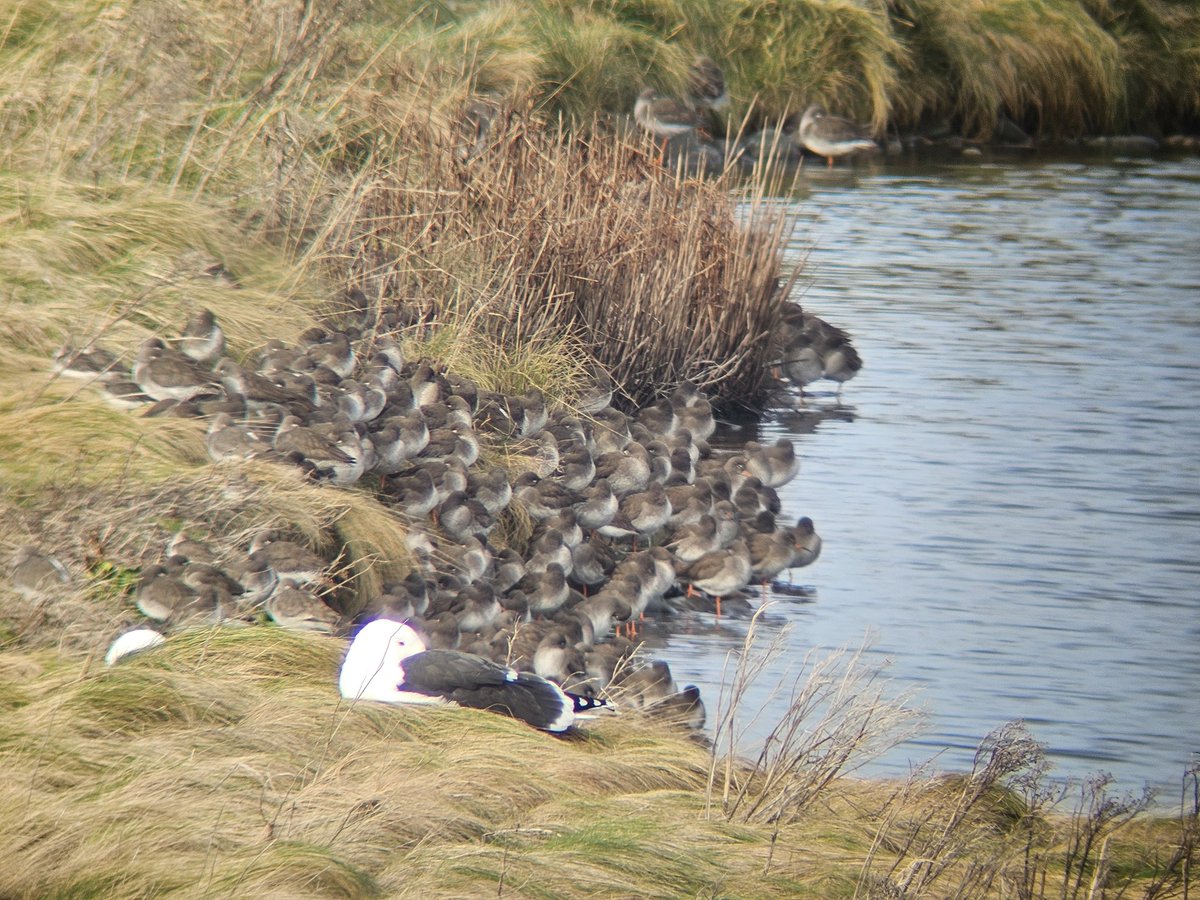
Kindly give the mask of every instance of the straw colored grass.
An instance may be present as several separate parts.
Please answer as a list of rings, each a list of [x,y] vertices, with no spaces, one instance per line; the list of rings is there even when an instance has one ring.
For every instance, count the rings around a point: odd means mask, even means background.
[[[611,135],[580,136],[541,130],[533,120],[513,115],[497,124],[481,157],[463,165],[458,152],[420,121],[408,122],[407,145],[423,148],[424,170],[383,171],[370,189],[344,208],[326,249],[330,267],[342,270],[380,303],[422,303],[462,335],[442,347],[479,346],[508,372],[508,361],[562,360],[542,368],[541,388],[553,397],[571,393],[555,376],[572,377],[594,359],[612,373],[627,404],[643,403],[689,378],[720,402],[752,402],[761,394],[769,341],[786,295],[780,287],[779,250],[790,232],[787,220],[771,210],[761,184],[737,209],[725,182],[696,180],[651,164],[648,143],[631,143]],[[467,352],[478,361],[480,349]]]
[[[191,311],[207,306],[220,318],[231,354],[244,355],[270,336],[289,340],[314,321],[312,314],[323,300],[320,283],[258,241],[248,240],[206,205],[174,198],[155,188],[93,188],[52,176],[0,174],[0,282],[4,292],[0,307],[0,381],[6,398],[0,411],[9,412],[76,397],[87,401],[96,396],[77,382],[53,377],[50,364],[53,350],[68,338],[78,347],[103,346],[119,354],[128,367],[141,340],[153,334],[176,335]],[[107,427],[95,411],[91,426],[102,444]],[[125,435],[133,426],[113,418],[107,423]]]
[[[913,55],[910,68],[896,99],[902,118],[911,121],[948,117],[969,137],[989,138],[1001,111],[1036,133],[1059,136],[1105,131],[1119,124],[1124,96],[1121,53],[1116,40],[1102,29],[1075,0],[976,0],[966,3],[931,0],[898,0],[893,4],[898,20],[908,25],[902,34]]]
[[[714,727],[714,750],[709,776],[709,803],[732,821],[773,823],[798,820],[831,783],[919,732],[920,715],[907,705],[907,697],[890,697],[879,668],[866,662],[864,647],[853,653],[809,654],[795,672],[779,669],[787,643],[787,627],[766,640],[760,632],[762,617],[770,607],[769,603],[759,607],[751,621],[728,682],[718,701]],[[773,722],[756,759],[737,765],[738,748],[745,745],[743,730],[757,722]],[[770,671],[778,684],[758,710],[747,709],[746,691]]]
[[[1164,878],[1165,860],[1150,848],[1196,847],[1190,819],[1132,822],[1136,808],[1092,784],[1069,821],[999,783],[1038,762],[1038,748],[1016,731],[999,733],[982,747],[978,771],[954,780],[919,780],[893,786],[832,779],[800,813],[763,822],[712,814],[705,798],[710,752],[694,742],[631,717],[599,721],[572,738],[555,738],[489,712],[347,703],[336,695],[335,676],[344,640],[261,628],[213,629],[176,634],[167,644],[109,669],[78,655],[48,650],[0,654],[0,759],[7,776],[0,788],[0,846],[10,864],[0,869],[0,892],[9,895],[96,893],[127,898],[168,891],[266,896],[589,896],[602,895],[774,897],[929,896],[1037,896],[1084,896],[1104,844],[1108,887],[1180,897],[1184,881]]]
[[[24,847],[19,864],[6,869],[0,891],[23,893],[31,889],[69,891],[112,878],[114,891],[135,893],[164,879],[175,888],[212,882],[229,887],[243,876],[287,892],[320,870],[334,882],[312,888],[317,895],[343,891],[342,877],[354,872],[350,893],[404,884],[406,865],[390,873],[385,861],[435,844],[478,843],[504,822],[519,821],[550,801],[693,788],[702,778],[703,751],[659,734],[608,729],[602,753],[588,741],[561,741],[492,714],[453,710],[349,707],[335,696],[334,675],[342,641],[298,637],[270,629],[198,631],[173,638],[167,647],[105,672],[70,665],[70,673],[43,669],[41,659],[8,656],[3,676],[34,684],[19,707],[6,714],[2,755],[28,777],[11,778],[3,806],[6,850],[18,839]],[[51,859],[61,860],[57,875],[45,871]],[[61,815],[70,809],[70,825],[61,828]],[[108,833],[106,855],[97,838]],[[523,777],[512,778],[518,757]]]

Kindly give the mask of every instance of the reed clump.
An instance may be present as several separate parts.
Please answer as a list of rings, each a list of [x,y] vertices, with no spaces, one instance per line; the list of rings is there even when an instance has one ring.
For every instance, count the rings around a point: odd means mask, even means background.
[[[326,258],[379,304],[419,304],[436,323],[509,361],[553,358],[578,360],[549,370],[559,376],[536,386],[569,400],[571,385],[586,382],[589,362],[598,362],[613,378],[628,405],[642,404],[689,378],[721,403],[752,402],[761,394],[769,344],[787,294],[781,290],[780,250],[790,233],[785,217],[770,214],[761,185],[744,198],[739,210],[724,179],[704,180],[661,169],[649,158],[647,145],[600,132],[583,135],[540,126],[533,118],[498,110],[493,126],[478,146],[444,139],[419,118],[405,121],[400,143],[415,149],[413,160],[380,172],[343,211],[330,235]],[[492,371],[512,371],[502,363]]]

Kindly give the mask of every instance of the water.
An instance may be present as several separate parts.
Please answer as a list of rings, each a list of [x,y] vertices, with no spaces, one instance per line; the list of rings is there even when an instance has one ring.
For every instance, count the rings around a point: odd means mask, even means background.
[[[1003,722],[1021,718],[1048,748],[1056,776],[1077,777],[1107,770],[1129,791],[1150,782],[1165,805],[1178,795],[1181,773],[1200,746],[1200,160],[1071,161],[1016,165],[953,165],[898,171],[812,172],[789,207],[800,221],[790,254],[809,260],[797,299],[812,311],[852,332],[866,367],[845,389],[841,409],[822,383],[806,408],[775,411],[762,425],[760,438],[792,437],[804,459],[800,477],[782,491],[785,514],[812,516],[826,543],[820,561],[796,574],[812,591],[806,600],[777,596],[770,627],[791,623],[789,653],[795,661],[812,648],[856,647],[869,637],[872,660],[886,660],[894,691],[914,689],[930,717],[925,732],[865,769],[868,774],[897,775],[934,756],[938,770],[968,770],[979,739]],[[740,642],[746,622],[702,618],[669,635],[660,651],[682,683],[697,683],[714,706],[726,649]]]

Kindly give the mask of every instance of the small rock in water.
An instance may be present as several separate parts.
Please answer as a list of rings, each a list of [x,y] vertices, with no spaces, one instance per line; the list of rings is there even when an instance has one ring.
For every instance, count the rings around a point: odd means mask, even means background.
[[[1163,144],[1166,148],[1181,150],[1200,151],[1200,136],[1179,134],[1172,135],[1164,139]]]

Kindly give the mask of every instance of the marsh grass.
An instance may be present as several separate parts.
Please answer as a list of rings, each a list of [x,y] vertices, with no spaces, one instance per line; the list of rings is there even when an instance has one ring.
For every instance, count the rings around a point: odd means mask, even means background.
[[[603,797],[690,790],[702,779],[703,751],[661,733],[608,729],[602,752],[587,739],[563,742],[492,714],[455,710],[409,710],[339,702],[333,685],[342,642],[264,629],[214,630],[177,635],[165,647],[110,670],[84,667],[45,668],[47,657],[7,655],[0,680],[25,686],[22,702],[6,712],[1,756],[23,774],[5,787],[3,840],[23,843],[22,860],[0,876],[6,894],[31,888],[69,890],[116,874],[132,895],[165,877],[174,885],[232,884],[239,876],[281,885],[303,883],[317,868],[335,880],[312,889],[317,895],[336,894],[345,873],[355,873],[356,890],[400,886],[411,870],[430,865],[432,847],[445,846],[443,864],[464,855],[482,870],[505,823],[541,818],[536,809],[561,805],[565,811],[546,817],[582,834],[580,849],[602,846],[604,827],[583,823]],[[51,825],[68,808],[72,822],[66,828]],[[608,846],[610,868],[619,865],[619,846]],[[100,859],[98,838],[108,833],[108,857]],[[407,857],[421,860],[421,866],[387,864]],[[44,870],[54,858],[64,861],[56,875]],[[513,760],[522,759],[521,777],[514,777]],[[640,845],[645,833],[626,838]]]
[[[435,319],[453,329],[448,345],[444,333],[432,339],[479,372],[480,346],[497,363],[523,361],[506,369],[521,384],[529,380],[525,365],[540,364],[544,390],[569,400],[571,382],[580,380],[592,359],[611,372],[627,404],[643,403],[689,377],[722,404],[738,398],[749,403],[761,393],[767,344],[786,296],[780,289],[779,251],[790,233],[786,219],[772,211],[760,186],[736,208],[724,182],[696,180],[652,165],[647,146],[608,135],[585,136],[541,128],[532,118],[501,115],[482,154],[465,164],[423,121],[410,121],[406,145],[423,147],[424,173],[382,171],[374,187],[344,209],[327,251],[330,264],[344,266],[366,295],[387,303],[431,304]]]
[[[709,749],[636,716],[598,721],[574,737],[555,738],[491,713],[450,708],[349,704],[338,698],[334,683],[344,641],[263,628],[210,628],[172,636],[165,645],[106,669],[96,659],[56,650],[11,650],[0,656],[0,761],[8,775],[0,787],[0,846],[11,863],[0,869],[0,892],[13,895],[96,892],[125,898],[163,891],[302,896],[418,895],[443,897],[499,894],[577,897],[616,892],[640,895],[851,896],[1182,896],[1196,849],[1193,803],[1176,822],[1138,818],[1139,801],[1114,795],[1098,780],[1081,786],[1072,817],[1050,810],[1047,798],[1066,793],[1046,781],[1040,748],[1019,729],[1004,729],[981,744],[977,767],[967,775],[887,785],[833,778],[796,808],[747,815],[743,806],[715,816],[707,798],[712,767]],[[762,781],[762,766],[738,759],[730,766],[739,783]],[[815,668],[809,696],[827,690],[828,672]],[[788,774],[810,785],[806,772]]]
[[[895,95],[899,118],[910,121],[949,119],[968,137],[989,138],[1002,111],[1033,133],[1059,137],[1106,131],[1123,124],[1125,87],[1122,77],[1123,63],[1118,43],[1074,0],[946,2],[939,0],[894,0],[895,16],[908,27],[901,32],[912,56],[906,76]]]
[[[1146,2],[1142,0],[1085,0],[1084,7],[1102,28],[1114,38],[1120,54],[1124,85],[1124,104],[1119,114],[1136,127],[1153,132],[1194,128],[1200,112],[1200,7],[1185,2]]]
[[[1200,39],[1200,15],[1193,4],[1177,0],[893,0],[868,4],[843,0],[661,0],[615,0],[584,2],[537,1],[525,4],[487,3],[425,20],[431,35],[421,47],[425,66],[447,57],[469,61],[461,73],[473,86],[578,122],[588,122],[598,108],[619,117],[628,114],[639,88],[646,84],[679,94],[691,53],[707,53],[726,69],[732,100],[730,121],[774,122],[815,101],[869,123],[882,136],[886,125],[904,131],[949,122],[969,138],[989,138],[1001,111],[1043,137],[1056,138],[1134,126],[1154,130],[1195,128],[1200,110],[1196,62]]]

